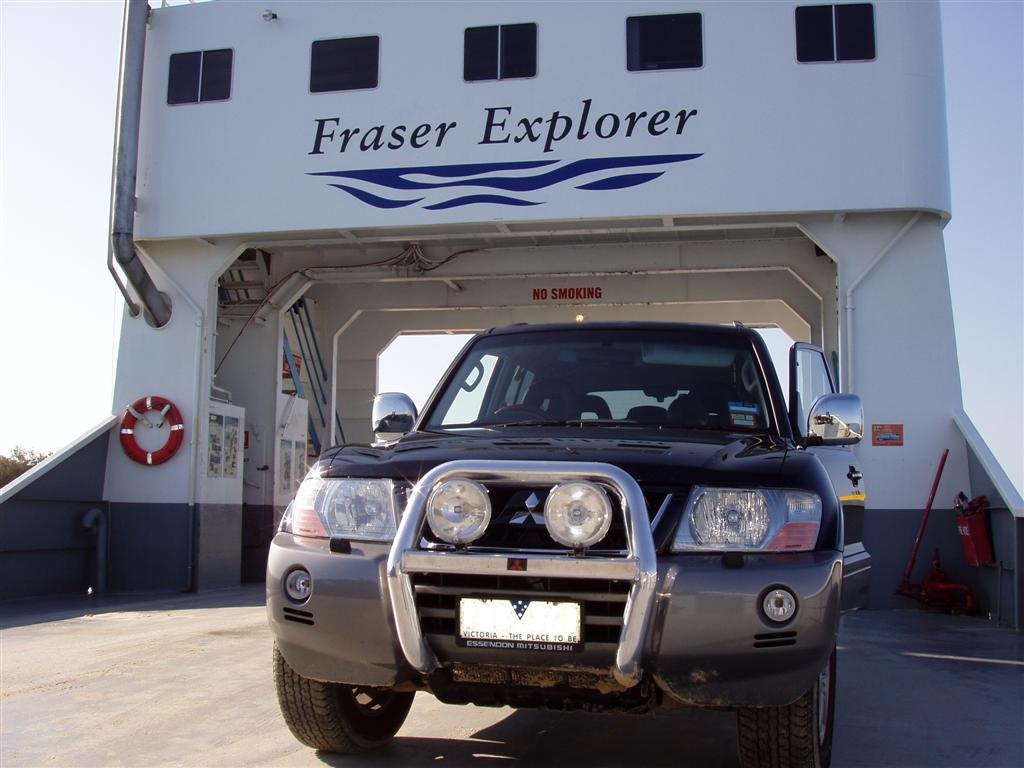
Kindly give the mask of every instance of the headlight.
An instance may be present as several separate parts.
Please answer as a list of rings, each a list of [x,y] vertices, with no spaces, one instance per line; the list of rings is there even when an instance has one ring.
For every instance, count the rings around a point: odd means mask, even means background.
[[[300,536],[324,538],[336,537],[372,541],[390,541],[394,536],[396,525],[394,486],[392,480],[333,478],[323,478],[311,472],[302,483],[282,522],[281,530]]]
[[[691,492],[672,546],[673,551],[805,551],[814,549],[821,521],[821,500],[817,494],[796,490],[712,488],[697,486]]]
[[[427,501],[427,519],[429,526],[436,536],[451,544],[462,545],[470,543],[483,535],[490,521],[491,507],[487,490],[480,484],[468,479],[455,478],[441,483],[434,487]]]
[[[546,527],[553,539],[564,546],[574,549],[583,549],[592,546],[602,540],[607,533],[611,523],[612,507],[604,488],[589,482],[568,482],[556,486],[549,494],[545,503],[544,514]]]

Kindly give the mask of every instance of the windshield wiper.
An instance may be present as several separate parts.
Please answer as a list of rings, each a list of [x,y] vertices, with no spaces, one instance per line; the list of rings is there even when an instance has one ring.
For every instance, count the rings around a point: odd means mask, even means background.
[[[631,422],[627,422],[611,419],[575,419],[553,420],[542,420],[533,419],[529,420],[523,420],[479,425],[488,428],[499,428],[525,426],[588,426],[592,425],[605,426],[613,425],[616,426],[636,426]]]
[[[727,427],[704,425],[688,425],[663,424],[659,425],[655,425],[657,429],[662,430],[689,431],[709,431],[748,434],[766,434],[768,430],[761,430],[749,428]]]

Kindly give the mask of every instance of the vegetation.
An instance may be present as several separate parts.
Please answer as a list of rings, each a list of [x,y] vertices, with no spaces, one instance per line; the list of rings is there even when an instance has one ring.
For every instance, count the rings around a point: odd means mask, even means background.
[[[0,487],[3,487],[49,456],[50,454],[37,451],[19,446],[15,446],[8,455],[0,455]]]

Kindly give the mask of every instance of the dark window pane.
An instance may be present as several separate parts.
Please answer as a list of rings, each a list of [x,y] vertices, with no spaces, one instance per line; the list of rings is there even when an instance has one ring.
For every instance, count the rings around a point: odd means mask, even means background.
[[[838,5],[835,8],[836,13],[837,60],[871,60],[875,58],[875,42],[873,16],[873,6],[867,2],[862,4]]]
[[[233,53],[231,49],[203,51],[200,101],[226,100],[230,96]]]
[[[701,14],[696,13],[633,17],[627,18],[627,68],[631,71],[689,68],[697,68],[703,66]]]
[[[833,8],[829,5],[796,7],[796,23],[797,61],[804,62],[834,61],[833,28]]]
[[[498,78],[498,43],[499,33],[497,25],[488,27],[466,28],[464,35],[464,79],[468,81],[491,80]]]
[[[315,41],[312,45],[311,59],[310,92],[325,92],[369,88],[375,88],[378,83],[379,36],[366,36],[361,37]]]
[[[526,24],[504,25],[501,28],[501,58],[500,75],[501,79],[534,77],[536,73],[537,33],[537,26],[533,23]]]
[[[199,98],[199,84],[200,78],[201,52],[178,53],[170,56],[168,83],[167,104],[196,103]]]

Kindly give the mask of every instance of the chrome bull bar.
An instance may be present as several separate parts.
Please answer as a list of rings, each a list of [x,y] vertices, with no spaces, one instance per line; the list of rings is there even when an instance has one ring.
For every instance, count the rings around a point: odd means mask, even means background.
[[[654,601],[657,572],[656,555],[645,501],[638,483],[626,472],[610,464],[591,462],[499,461],[465,460],[444,463],[426,473],[412,489],[389,556],[386,572],[399,643],[410,666],[427,675],[438,667],[438,660],[424,639],[416,608],[411,573],[496,574],[507,576],[585,578],[633,581],[626,602],[621,632],[612,671],[616,680],[627,688],[640,682],[640,660]],[[603,483],[614,489],[622,503],[628,554],[623,557],[580,557],[569,554],[525,554],[527,571],[507,571],[508,554],[435,552],[420,549],[428,496],[435,485],[458,476],[485,483],[552,484],[580,480]]]

